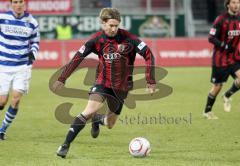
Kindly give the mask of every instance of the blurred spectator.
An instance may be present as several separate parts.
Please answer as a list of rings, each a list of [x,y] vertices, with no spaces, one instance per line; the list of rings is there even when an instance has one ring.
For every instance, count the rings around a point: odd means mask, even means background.
[[[55,39],[62,40],[68,40],[72,39],[72,34],[73,36],[72,29],[71,25],[68,25],[67,22],[67,17],[65,16],[64,15],[62,24],[58,25],[57,26],[55,30]]]
[[[215,19],[217,15],[217,4],[216,0],[206,0],[207,2],[207,19],[208,23],[212,23]]]
[[[92,3],[90,5],[90,7],[94,8],[98,8],[111,7],[111,0],[96,0],[92,1]]]

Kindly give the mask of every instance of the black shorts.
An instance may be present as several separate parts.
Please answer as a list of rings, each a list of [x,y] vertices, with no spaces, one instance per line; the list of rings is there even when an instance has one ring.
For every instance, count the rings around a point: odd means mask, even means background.
[[[212,66],[211,82],[214,84],[220,84],[226,82],[230,74],[233,78],[236,78],[235,72],[238,70],[240,70],[240,64],[237,63],[237,64],[230,65],[226,67],[220,67]]]
[[[120,115],[124,102],[124,100],[127,96],[128,92],[126,91],[122,91],[114,90],[110,88],[107,88],[102,85],[97,84],[92,87],[91,88],[89,94],[100,94],[103,98],[103,99],[107,101],[107,104],[110,111],[116,113],[114,114]]]

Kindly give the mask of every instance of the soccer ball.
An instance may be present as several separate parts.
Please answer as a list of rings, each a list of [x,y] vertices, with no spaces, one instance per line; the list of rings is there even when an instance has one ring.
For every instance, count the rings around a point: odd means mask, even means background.
[[[130,154],[134,157],[144,157],[148,156],[151,150],[149,141],[145,138],[141,137],[137,137],[137,138],[132,139],[129,145],[129,150]]]

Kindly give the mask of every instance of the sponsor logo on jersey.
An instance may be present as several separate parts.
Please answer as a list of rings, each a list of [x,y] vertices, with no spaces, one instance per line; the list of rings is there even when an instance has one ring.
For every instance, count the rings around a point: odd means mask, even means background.
[[[115,60],[117,60],[122,59],[120,58],[125,56],[123,55],[126,55],[132,51],[134,47],[133,46],[131,43],[127,42],[122,42],[124,43],[120,43],[116,45],[110,44],[106,44],[106,45],[103,49],[103,57],[106,62],[111,63]]]
[[[216,29],[215,28],[211,28],[209,33],[212,35],[215,35],[216,33]]]
[[[117,60],[121,58],[121,54],[120,54],[116,52],[114,53],[104,54],[103,57],[107,62],[111,63],[113,60]]]
[[[10,25],[7,25],[3,26],[3,32],[8,35],[16,36],[20,36],[27,37],[30,35],[30,29],[25,27],[13,26],[14,25],[8,26]]]
[[[118,48],[114,47],[114,45],[111,45],[109,44],[105,46],[103,50],[103,57],[106,62],[111,63],[115,60],[117,60],[121,58],[121,55],[119,51],[118,53]],[[121,45],[120,47],[122,47]]]
[[[142,42],[137,46],[139,50],[141,50],[147,45],[143,42]]]
[[[232,31],[228,31],[228,36],[231,37],[239,36],[240,34],[240,30],[230,30]]]
[[[117,51],[121,53],[122,52],[124,52],[125,48],[124,44],[118,44],[118,50]]]

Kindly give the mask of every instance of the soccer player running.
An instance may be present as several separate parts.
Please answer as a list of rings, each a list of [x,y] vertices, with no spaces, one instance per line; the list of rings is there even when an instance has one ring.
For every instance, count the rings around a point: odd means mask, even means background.
[[[238,52],[240,29],[239,12],[240,4],[239,0],[225,0],[224,5],[227,11],[227,12],[217,17],[210,31],[209,38],[209,42],[213,44],[214,46],[212,61],[212,70],[211,81],[213,84],[212,88],[209,93],[207,100],[205,111],[203,114],[207,119],[218,119],[218,117],[214,115],[212,111],[212,107],[214,103],[216,98],[220,91],[224,82],[226,82],[230,74],[234,79],[234,81],[231,88],[223,94],[224,104],[224,110],[228,112],[230,111],[230,96],[234,94],[235,92],[239,90],[240,86],[240,64],[237,62],[236,57],[239,56],[239,50]]]
[[[95,83],[91,89],[89,95],[89,99],[87,105],[82,113],[75,117],[67,134],[64,143],[57,149],[57,155],[64,158],[67,155],[70,145],[78,134],[85,126],[87,120],[92,119],[92,125],[91,134],[94,139],[99,135],[99,125],[104,125],[111,129],[114,125],[122,109],[123,104],[128,92],[132,87],[132,77],[133,67],[136,55],[136,53],[140,54],[146,60],[146,72],[147,88],[152,95],[156,88],[154,68],[154,56],[147,45],[135,36],[125,30],[118,28],[121,21],[120,14],[118,10],[114,8],[103,8],[99,15],[103,30],[96,33],[77,51],[70,63],[66,65],[58,80],[53,85],[53,90],[60,90],[64,85],[66,80],[88,54],[95,53],[99,60],[97,70]],[[104,115],[96,114],[98,110],[102,107],[104,101],[107,101],[109,111]]]
[[[12,10],[4,13],[0,13],[0,113],[4,108],[7,103],[9,96],[10,90],[12,91],[12,95],[11,103],[6,112],[5,117],[0,128],[0,140],[5,140],[5,134],[7,129],[15,118],[19,109],[19,104],[23,94],[28,93],[29,84],[31,73],[32,64],[39,49],[39,43],[40,37],[39,33],[38,24],[31,14],[25,11],[25,0],[10,0],[10,3]]]

